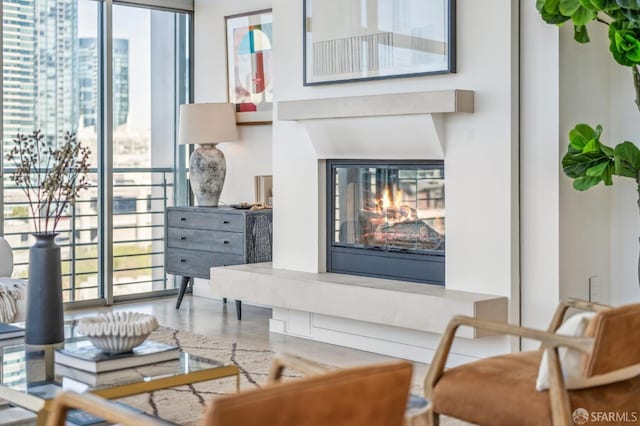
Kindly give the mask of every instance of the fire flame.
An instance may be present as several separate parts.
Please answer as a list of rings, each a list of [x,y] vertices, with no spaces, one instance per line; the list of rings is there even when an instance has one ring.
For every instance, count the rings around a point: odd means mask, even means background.
[[[390,190],[387,186],[384,191],[382,198],[377,201],[378,211],[384,218],[384,223],[398,223],[413,220],[414,216],[414,211],[404,203],[404,196],[403,191],[399,190],[392,201]]]

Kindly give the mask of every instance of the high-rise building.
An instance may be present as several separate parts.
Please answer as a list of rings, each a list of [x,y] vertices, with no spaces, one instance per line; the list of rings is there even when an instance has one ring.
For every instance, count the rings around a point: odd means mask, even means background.
[[[86,127],[96,126],[98,98],[98,72],[99,68],[97,38],[80,38],[78,51],[80,108],[81,126]],[[113,107],[113,114],[114,128],[126,123],[129,115],[129,41],[125,39],[113,39],[113,94],[114,98]]]
[[[35,74],[34,70],[35,58],[35,0],[2,0],[3,4],[2,29],[3,41],[3,75],[3,135],[5,151],[13,145],[9,143],[18,133],[27,133],[33,130],[35,111]]]
[[[79,109],[77,100],[79,91],[78,76],[78,57],[77,53],[78,41],[78,9],[77,0],[35,0],[35,28],[38,35],[35,52],[36,96],[35,127],[40,128],[52,143],[68,131],[76,131],[79,123]]]
[[[67,131],[77,131],[79,121],[78,96],[77,23],[78,17],[77,0],[3,0],[3,29],[3,139],[9,142],[18,133],[29,133],[36,129],[40,129],[52,144]],[[11,143],[4,143],[5,151],[11,148]]]

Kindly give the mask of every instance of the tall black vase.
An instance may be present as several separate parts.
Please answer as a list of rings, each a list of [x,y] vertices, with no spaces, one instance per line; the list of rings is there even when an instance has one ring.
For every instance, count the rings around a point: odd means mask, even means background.
[[[60,248],[55,242],[56,233],[39,233],[34,235],[36,242],[29,250],[29,274],[27,294],[27,308],[25,338],[25,343],[33,345],[46,345],[64,342],[64,319],[62,297],[61,262]]]

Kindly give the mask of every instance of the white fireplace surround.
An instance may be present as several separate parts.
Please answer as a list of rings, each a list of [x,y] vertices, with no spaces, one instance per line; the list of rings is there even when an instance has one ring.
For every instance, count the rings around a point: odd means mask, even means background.
[[[474,113],[474,95],[472,91],[449,90],[428,92],[305,100],[278,102],[278,120],[283,121],[296,121],[305,127],[318,159],[392,159],[396,160],[413,159],[443,159],[445,152],[444,118],[446,113]]]
[[[340,98],[279,101],[276,107],[278,121],[273,125],[296,134],[305,134],[313,150],[304,149],[306,165],[315,160],[318,174],[316,178],[318,215],[309,215],[317,231],[317,251],[300,253],[300,247],[279,247],[299,257],[305,256],[309,264],[318,264],[317,270],[282,270],[277,263],[278,245],[274,243],[274,265],[246,265],[211,269],[211,296],[226,297],[272,306],[273,314],[269,329],[273,332],[367,350],[424,362],[430,359],[449,318],[455,315],[465,315],[487,320],[506,321],[508,316],[508,297],[450,290],[445,287],[325,273],[326,199],[324,177],[325,159],[444,159],[446,154],[445,133],[447,114],[472,114],[475,109],[474,92],[464,90],[441,90],[439,91]],[[467,329],[456,342],[450,364],[454,365],[492,354],[496,346],[505,346],[503,338],[480,336]],[[278,198],[276,194],[274,213],[274,235],[281,232],[277,226]],[[300,179],[298,191],[308,191],[308,181]],[[274,169],[275,190],[277,194],[278,176]]]

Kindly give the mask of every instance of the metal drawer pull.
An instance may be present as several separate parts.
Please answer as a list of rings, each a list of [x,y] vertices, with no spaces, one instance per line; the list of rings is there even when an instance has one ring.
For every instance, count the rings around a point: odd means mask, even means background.
[[[184,221],[188,220],[184,217],[181,217],[180,220],[184,222]]]
[[[228,224],[231,223],[227,220],[223,220],[222,224],[223,223],[224,224]]]
[[[186,259],[180,259],[181,264],[182,263],[186,263]]]
[[[187,239],[187,237],[185,236],[181,236],[180,239],[181,240],[183,241]]]
[[[228,244],[231,242],[227,240],[225,240],[224,239],[223,244]]]

